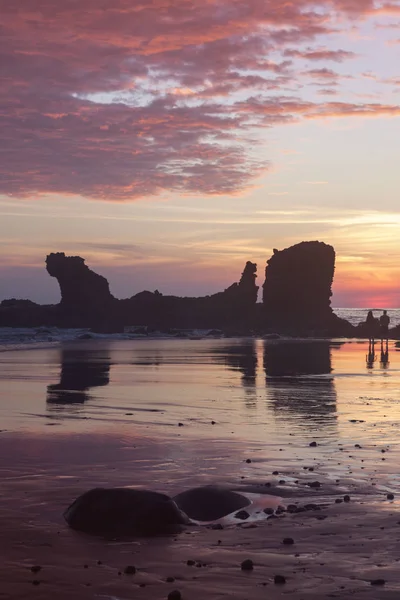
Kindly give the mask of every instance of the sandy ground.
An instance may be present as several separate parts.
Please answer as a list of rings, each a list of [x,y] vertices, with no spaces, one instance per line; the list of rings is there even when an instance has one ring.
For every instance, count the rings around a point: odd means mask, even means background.
[[[0,523],[2,543],[2,554],[0,564],[0,598],[72,598],[163,599],[174,589],[181,591],[182,599],[226,598],[251,599],[280,598],[288,595],[293,599],[326,598],[393,598],[400,599],[400,514],[395,502],[387,501],[385,494],[375,499],[369,496],[351,498],[351,502],[336,504],[333,497],[325,501],[320,509],[294,514],[285,513],[277,518],[214,530],[207,527],[191,528],[174,537],[111,541],[92,537],[69,530],[61,517],[65,504],[65,487],[43,487],[31,480],[30,488],[16,480],[3,487],[0,503]],[[254,561],[254,568],[251,572],[241,570],[241,562],[247,559]],[[127,575],[123,571],[129,565],[136,566],[137,574]],[[274,584],[275,575],[285,576],[286,584]],[[385,585],[371,585],[371,580],[384,579]],[[294,539],[293,545],[283,545],[283,538]],[[42,568],[35,574],[31,569],[34,565]],[[190,567],[187,560],[196,562]],[[287,505],[293,499],[285,499]]]

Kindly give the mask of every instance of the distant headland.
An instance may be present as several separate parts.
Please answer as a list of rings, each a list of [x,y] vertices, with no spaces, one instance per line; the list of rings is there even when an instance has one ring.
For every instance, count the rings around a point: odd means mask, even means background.
[[[40,305],[28,300],[11,299],[2,301],[0,305],[0,326],[19,327],[54,326],[65,328],[90,328],[95,332],[113,333],[122,332],[126,326],[142,326],[145,331],[169,332],[174,329],[199,329],[220,330],[229,335],[268,334],[282,334],[298,336],[357,337],[367,337],[363,325],[356,327],[334,314],[331,306],[332,286],[335,268],[335,252],[333,247],[318,241],[306,241],[280,251],[275,249],[266,266],[263,287],[262,302],[258,303],[257,265],[249,261],[245,264],[240,280],[219,293],[202,297],[189,297],[167,296],[157,291],[144,291],[126,299],[117,299],[111,293],[107,279],[91,270],[80,256],[67,256],[62,252],[49,254],[46,259],[46,267],[49,275],[56,278],[60,286],[61,300],[58,305]],[[396,338],[400,336],[400,329],[391,330],[391,335]]]

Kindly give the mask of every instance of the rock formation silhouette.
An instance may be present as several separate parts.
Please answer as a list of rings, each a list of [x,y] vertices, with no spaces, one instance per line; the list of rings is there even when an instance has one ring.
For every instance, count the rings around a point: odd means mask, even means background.
[[[58,305],[42,306],[26,300],[4,300],[0,306],[0,326],[34,326],[83,327],[106,333],[122,332],[125,326],[143,326],[149,332],[156,330],[166,332],[176,329],[223,329],[225,334],[234,335],[273,333],[288,333],[292,335],[317,335],[349,336],[354,335],[355,327],[334,315],[330,304],[331,290],[335,265],[335,253],[333,248],[325,243],[314,241],[301,243],[281,251],[275,250],[273,256],[267,261],[266,278],[263,287],[263,304],[257,303],[258,289],[256,283],[257,265],[249,261],[245,264],[240,280],[221,292],[203,297],[189,297],[165,296],[157,290],[153,292],[144,291],[126,299],[118,300],[111,294],[107,279],[91,270],[80,256],[67,256],[62,252],[49,254],[46,259],[46,267],[49,275],[56,278],[60,286],[61,300]]]
[[[332,315],[331,300],[332,293],[331,288],[333,280],[335,265],[335,252],[333,247],[322,242],[314,241],[301,243],[281,251],[275,250],[272,257],[267,261],[266,278],[263,287],[263,303],[267,320],[281,330],[302,330],[307,331],[320,328],[327,325]]]
[[[61,322],[67,327],[83,327],[87,326],[102,330],[120,330],[121,326],[115,326],[116,310],[116,300],[110,292],[107,279],[91,270],[85,263],[84,259],[78,256],[66,257],[64,252],[49,254],[46,259],[46,267],[49,275],[56,278],[60,286],[61,300],[59,307]]]
[[[174,328],[200,328],[207,329],[234,326],[237,330],[248,329],[250,321],[253,317],[253,311],[257,301],[258,287],[255,282],[257,265],[247,261],[239,282],[233,284],[223,291],[209,296],[201,297],[188,297],[166,296],[157,291],[153,293],[146,291],[140,293],[126,300],[120,301],[120,310],[126,325],[148,325],[151,329],[164,330]]]

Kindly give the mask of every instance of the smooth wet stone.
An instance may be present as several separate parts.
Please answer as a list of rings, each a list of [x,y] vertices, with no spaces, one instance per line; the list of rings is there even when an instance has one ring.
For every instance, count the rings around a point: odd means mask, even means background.
[[[212,521],[223,517],[248,506],[251,504],[250,500],[241,494],[224,488],[220,488],[216,486],[205,486],[186,491],[179,494],[173,498],[179,508],[190,518],[200,521]]]
[[[155,535],[176,532],[184,525],[190,524],[189,518],[181,511],[170,497],[164,494],[147,490],[137,490],[126,488],[96,488],[85,493],[76,500],[64,513],[64,517],[69,526],[73,529],[96,535],[124,536],[129,535]]]
[[[241,569],[245,571],[249,571],[254,569],[254,564],[252,560],[250,559],[245,559],[241,564]]]

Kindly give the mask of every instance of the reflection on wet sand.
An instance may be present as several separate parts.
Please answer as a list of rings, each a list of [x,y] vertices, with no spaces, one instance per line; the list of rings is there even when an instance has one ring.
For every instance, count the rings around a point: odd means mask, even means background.
[[[52,404],[83,404],[89,397],[88,391],[94,387],[105,386],[109,384],[109,374],[111,363],[108,347],[102,346],[95,350],[91,347],[86,348],[81,345],[77,346],[64,346],[61,350],[60,360],[61,364],[60,382],[56,384],[52,384],[47,387],[47,403]]]
[[[225,345],[216,349],[214,353],[216,360],[219,364],[223,364],[231,370],[236,372],[239,371],[242,375],[241,382],[246,393],[246,407],[251,408],[255,407],[257,397],[256,388],[256,377],[258,368],[257,345],[257,341],[253,339],[242,340],[238,343],[233,343]]]
[[[317,342],[281,342],[275,343],[265,342],[263,358],[266,378],[267,396],[270,400],[273,409],[278,416],[300,418],[300,423],[306,425],[311,421],[316,422],[320,425],[330,424],[336,421],[336,404],[337,398],[331,363],[331,344],[327,341],[319,341]]]

